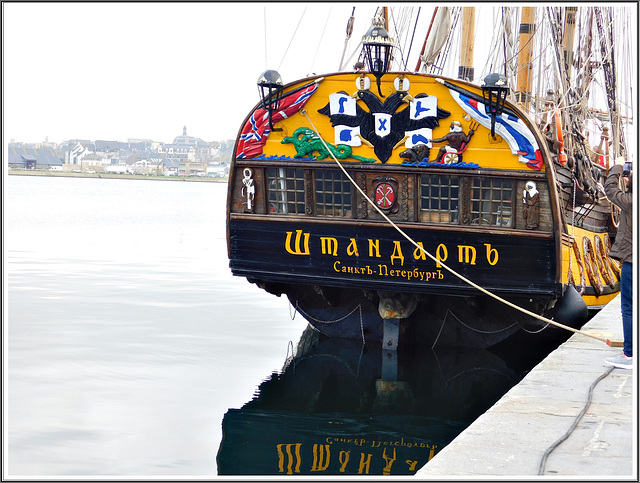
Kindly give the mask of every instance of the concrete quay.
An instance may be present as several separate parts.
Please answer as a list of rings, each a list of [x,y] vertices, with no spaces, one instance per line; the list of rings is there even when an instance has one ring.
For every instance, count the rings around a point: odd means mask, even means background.
[[[587,478],[638,481],[638,447],[637,362],[632,370],[613,368],[603,360],[621,353],[621,348],[610,347],[604,342],[576,333],[550,354],[494,405],[418,471],[414,477],[421,479],[507,479],[539,477],[543,479]],[[619,295],[580,330],[606,338],[623,339]]]

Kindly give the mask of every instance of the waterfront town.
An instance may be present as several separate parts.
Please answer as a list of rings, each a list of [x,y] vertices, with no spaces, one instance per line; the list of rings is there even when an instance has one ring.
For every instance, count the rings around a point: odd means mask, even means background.
[[[125,141],[71,139],[60,143],[54,143],[46,141],[39,143],[23,143],[12,139],[8,145],[8,169],[13,170],[67,171],[78,173],[107,173],[172,176],[227,177],[235,140],[207,141],[188,135],[184,125],[181,135],[176,136],[171,144],[145,139],[129,139]]]

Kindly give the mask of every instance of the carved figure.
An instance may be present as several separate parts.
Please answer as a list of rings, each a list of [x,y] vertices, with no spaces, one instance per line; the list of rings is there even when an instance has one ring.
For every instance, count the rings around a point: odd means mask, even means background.
[[[423,105],[429,96],[423,93],[408,97],[407,92],[397,91],[387,97],[383,101],[370,91],[360,90],[354,95],[357,100],[355,116],[342,113],[332,113],[330,103],[317,111],[320,113],[329,116],[332,126],[342,125],[352,127],[359,127],[362,138],[366,139],[373,146],[375,154],[382,163],[386,163],[391,156],[394,148],[398,146],[398,142],[409,132],[425,128],[432,129],[439,126],[439,120],[448,117],[450,113],[438,107],[430,111],[431,115],[421,116],[417,119],[411,119],[411,108],[403,108],[412,99],[420,105],[419,109],[424,109]],[[362,108],[359,101],[365,104],[368,110]]]
[[[245,205],[248,212],[253,212],[253,204],[252,204],[255,194],[255,188],[254,181],[251,177],[252,173],[251,169],[245,168],[243,172],[244,176],[242,181],[243,185],[242,190],[242,194],[245,199]]]
[[[430,152],[430,148],[426,144],[420,143],[400,153],[400,158],[408,159],[409,161],[419,163],[424,159],[428,159]]]
[[[440,148],[437,156],[434,162],[439,163],[443,163],[443,157],[445,158],[444,163],[449,164],[455,162],[461,161],[461,156],[475,131],[472,127],[468,134],[464,134],[460,121],[452,121],[450,127],[450,132],[445,135],[444,137],[432,140],[433,143],[447,142],[448,144]]]
[[[527,182],[523,191],[523,201],[524,205],[523,212],[523,216],[526,220],[526,229],[532,230],[537,228],[539,223],[539,193],[535,183],[531,181]]]
[[[316,159],[325,159],[332,154],[338,159],[344,159],[351,158],[368,163],[374,163],[375,159],[360,157],[362,156],[353,155],[351,146],[340,144],[336,146],[329,143],[323,143],[322,139],[311,129],[304,127],[300,127],[295,130],[292,136],[285,137],[281,142],[283,144],[291,143],[296,150],[295,158],[306,157],[313,157]],[[314,156],[313,152],[318,152],[318,155]]]

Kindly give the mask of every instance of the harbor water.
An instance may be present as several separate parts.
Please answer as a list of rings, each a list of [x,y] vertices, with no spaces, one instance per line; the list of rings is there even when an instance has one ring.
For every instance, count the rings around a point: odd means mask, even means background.
[[[5,474],[10,477],[82,477],[213,478],[228,475],[412,475],[512,387],[544,354],[528,359],[494,351],[456,351],[445,348],[403,347],[392,354],[369,342],[326,339],[313,332],[283,297],[275,297],[229,272],[226,246],[225,211],[227,188],[225,183],[53,177],[7,176],[4,185],[4,271],[8,288],[4,314],[5,356],[5,434],[8,447]]]

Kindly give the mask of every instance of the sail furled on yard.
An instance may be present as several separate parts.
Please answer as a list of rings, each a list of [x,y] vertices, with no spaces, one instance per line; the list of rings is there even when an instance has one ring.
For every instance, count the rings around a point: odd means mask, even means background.
[[[451,7],[437,7],[437,11],[435,12],[431,29],[426,40],[423,54],[421,55],[422,67],[423,72],[427,72],[431,66],[435,64],[438,57],[446,43],[451,30]]]

